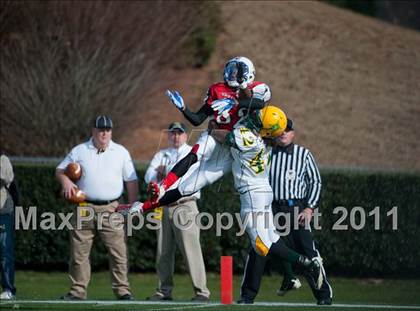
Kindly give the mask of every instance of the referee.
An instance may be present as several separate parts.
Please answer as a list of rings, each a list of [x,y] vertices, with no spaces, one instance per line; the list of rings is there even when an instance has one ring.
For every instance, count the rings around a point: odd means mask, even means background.
[[[318,205],[321,189],[321,178],[314,157],[308,149],[293,143],[295,135],[293,121],[289,118],[285,132],[276,139],[272,152],[272,160],[270,170],[270,183],[272,187],[274,196],[272,207],[274,216],[279,213],[289,214],[291,222],[290,230],[287,235],[282,234],[282,238],[289,247],[310,258],[320,257],[319,253],[314,244],[310,226],[305,226],[305,222],[310,223],[313,211]],[[258,292],[262,275],[264,271],[266,259],[251,251],[248,256],[241,288],[241,296],[240,303],[253,303]],[[323,282],[321,289],[316,289],[314,280],[310,275],[304,274],[319,305],[332,305],[332,289],[326,277],[325,271],[322,266]],[[287,272],[281,287],[277,292],[281,296],[290,290],[300,288],[300,281],[291,274]],[[297,229],[293,227],[295,217],[297,217],[299,225]],[[299,213],[295,216],[295,208]],[[285,264],[286,273],[288,270]],[[285,218],[280,216],[280,220]]]
[[[60,298],[64,300],[82,300],[87,298],[87,291],[91,276],[90,261],[91,248],[95,238],[100,237],[108,252],[112,289],[118,300],[133,300],[128,279],[128,257],[125,232],[122,219],[112,221],[111,214],[116,211],[125,186],[127,190],[128,201],[131,205],[137,198],[138,188],[137,176],[131,156],[125,147],[112,141],[112,133],[113,123],[110,117],[102,115],[93,120],[92,136],[89,140],[74,147],[61,163],[57,166],[56,177],[62,186],[63,194],[68,199],[76,186],[82,190],[87,196],[86,202],[80,203],[77,211],[82,217],[87,214],[90,208],[94,213],[94,217],[83,222],[81,226],[70,231],[70,250],[69,275],[71,282],[71,287],[69,292]],[[82,176],[75,184],[64,173],[67,165],[72,162],[78,162],[82,168]]]

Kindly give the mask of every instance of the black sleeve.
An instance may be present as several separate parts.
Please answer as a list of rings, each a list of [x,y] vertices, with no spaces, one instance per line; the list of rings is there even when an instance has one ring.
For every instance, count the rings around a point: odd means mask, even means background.
[[[209,105],[205,104],[196,112],[195,113],[188,109],[188,107],[185,107],[185,109],[183,112],[184,117],[189,121],[192,125],[197,126],[203,123],[208,117],[208,116],[212,115],[213,111]]]
[[[244,108],[252,110],[264,108],[265,104],[264,100],[257,98],[245,98],[240,100],[239,101],[239,108]]]

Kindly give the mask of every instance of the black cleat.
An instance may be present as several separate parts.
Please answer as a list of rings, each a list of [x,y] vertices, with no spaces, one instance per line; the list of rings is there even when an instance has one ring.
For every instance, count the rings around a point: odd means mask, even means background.
[[[246,298],[242,298],[238,300],[237,303],[238,304],[253,304],[254,302],[254,300]]]
[[[305,268],[305,269],[309,269],[311,264],[311,260],[307,257],[302,255],[300,255],[298,259],[298,260],[297,264]]]
[[[315,285],[315,289],[320,289],[322,286],[323,281],[322,266],[322,258],[320,257],[315,257],[311,260],[308,258],[304,256],[300,256],[298,260],[298,264],[304,267],[312,278],[313,278]]]
[[[332,305],[332,298],[328,297],[326,298],[322,298],[317,301],[317,304],[320,305]]]
[[[311,261],[312,265],[311,263],[310,273],[313,278],[315,282],[316,289],[320,289],[322,286],[323,282],[322,263],[322,258],[320,257],[313,257]]]
[[[277,295],[279,296],[283,296],[288,292],[292,290],[296,290],[300,288],[302,286],[300,280],[297,278],[288,279],[290,278],[284,278],[281,286],[277,291]]]

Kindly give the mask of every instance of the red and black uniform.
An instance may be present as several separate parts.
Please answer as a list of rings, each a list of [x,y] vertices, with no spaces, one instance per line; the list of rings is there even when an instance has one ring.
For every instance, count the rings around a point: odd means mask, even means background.
[[[223,82],[214,83],[209,88],[202,107],[195,113],[191,111],[186,107],[183,113],[186,119],[195,126],[202,124],[209,117],[217,123],[219,129],[232,131],[234,126],[249,110],[262,109],[270,97],[270,91],[267,85],[261,82],[256,81],[249,84],[248,88],[252,97],[247,97],[245,91],[235,88],[229,86]],[[212,152],[206,144],[202,145],[198,141],[193,147],[190,153],[178,162],[161,182],[160,187],[166,190],[172,186],[176,181],[186,173],[191,166],[199,160],[199,156],[204,152]],[[167,193],[157,202],[146,201],[143,210],[153,208],[160,205],[166,205],[177,201],[182,195],[179,191],[174,190]],[[235,105],[230,109],[225,110],[220,113],[212,108],[212,103],[217,100],[225,99],[227,98],[237,100],[239,104]],[[158,185],[155,183],[150,185],[151,192],[155,193],[160,191]],[[254,97],[254,91],[256,91],[258,96]]]
[[[233,127],[239,120],[243,116],[243,112],[239,111],[242,109],[261,109],[264,107],[265,101],[259,98],[247,98],[243,91],[230,87],[224,82],[219,82],[211,85],[204,100],[204,105],[195,113],[191,112],[187,107],[183,112],[183,113],[187,120],[195,126],[197,126],[201,124],[209,117],[216,121],[220,129],[223,129],[231,131]],[[225,99],[226,98],[239,100],[239,105],[236,105],[221,115],[219,115],[218,111],[214,111],[211,106],[215,100]],[[256,86],[269,88],[264,83],[256,81],[249,84],[248,89],[251,90],[251,94]]]

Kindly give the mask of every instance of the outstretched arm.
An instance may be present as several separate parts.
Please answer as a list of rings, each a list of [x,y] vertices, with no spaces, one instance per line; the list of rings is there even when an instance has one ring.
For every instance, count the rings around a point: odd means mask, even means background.
[[[193,112],[186,107],[185,108],[182,112],[184,116],[192,125],[197,126],[203,123],[213,112],[213,111],[210,106],[204,104],[197,112]]]
[[[207,118],[209,116],[213,113],[212,108],[207,105],[203,105],[197,112],[193,112],[187,107],[186,106],[182,97],[179,92],[175,91],[171,91],[167,90],[166,94],[169,98],[174,106],[175,106],[182,112],[185,117],[192,125],[197,126],[203,123]]]

